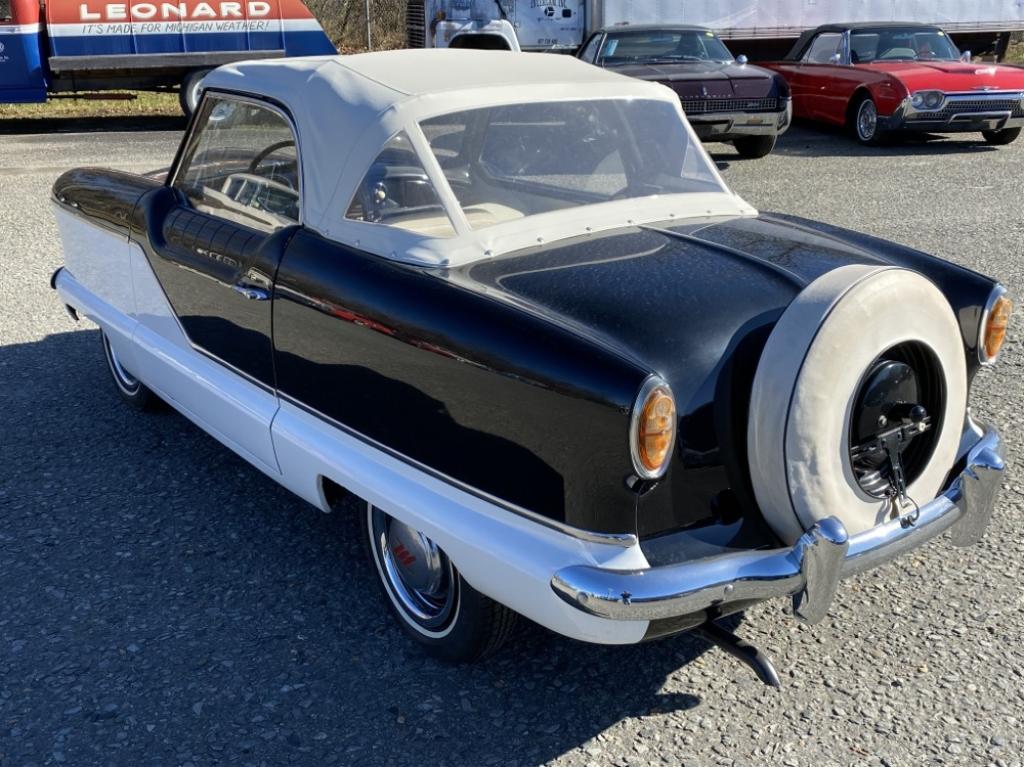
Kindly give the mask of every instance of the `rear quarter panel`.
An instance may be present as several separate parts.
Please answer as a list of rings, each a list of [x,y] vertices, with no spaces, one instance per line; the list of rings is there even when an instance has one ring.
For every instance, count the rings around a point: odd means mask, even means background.
[[[304,229],[292,239],[279,270],[274,297],[275,366],[280,394],[403,457],[497,499],[578,528],[607,533],[634,533],[636,497],[625,482],[632,471],[628,445],[629,412],[647,370],[562,327],[497,299],[470,291],[446,280],[443,272],[393,262],[328,241]]]

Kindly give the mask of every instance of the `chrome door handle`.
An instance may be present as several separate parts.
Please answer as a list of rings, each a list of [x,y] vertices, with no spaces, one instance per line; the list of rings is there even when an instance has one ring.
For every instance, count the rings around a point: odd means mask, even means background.
[[[270,296],[269,292],[263,289],[255,287],[239,284],[234,284],[232,289],[247,299],[261,301],[268,300]]]

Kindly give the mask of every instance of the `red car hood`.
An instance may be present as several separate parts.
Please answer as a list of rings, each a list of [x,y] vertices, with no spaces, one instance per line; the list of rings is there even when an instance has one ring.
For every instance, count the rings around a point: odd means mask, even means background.
[[[1024,91],[1024,68],[997,65],[939,61],[941,62],[879,62],[855,65],[865,70],[888,74],[902,82],[910,92],[926,89],[935,89],[947,92],[969,92],[983,89]]]

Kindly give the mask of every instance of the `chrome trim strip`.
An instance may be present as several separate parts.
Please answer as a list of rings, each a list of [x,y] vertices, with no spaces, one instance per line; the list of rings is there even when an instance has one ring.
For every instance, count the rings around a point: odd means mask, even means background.
[[[565,601],[583,612],[613,620],[653,620],[687,615],[732,602],[758,601],[778,596],[793,595],[796,615],[811,623],[825,616],[839,580],[884,564],[953,527],[953,545],[965,546],[977,543],[988,525],[1005,466],[1000,438],[995,429],[988,429],[968,452],[965,469],[940,496],[913,513],[848,538],[842,525],[834,516],[820,521],[790,548],[744,551],[654,568],[635,570],[610,570],[588,565],[575,565],[558,570],[551,579],[552,589]]]
[[[988,358],[985,351],[984,340],[988,322],[991,312],[997,300],[1008,292],[1002,284],[997,284],[993,289],[985,305],[979,326],[977,345],[979,361],[982,365],[990,366],[995,364],[999,356],[998,352],[994,358]]]
[[[441,472],[397,451],[278,390],[278,397],[375,448],[435,478],[445,482],[460,490],[517,515],[584,542],[628,548],[638,544],[638,539],[636,535],[629,533],[618,534],[589,531],[560,522],[497,497]]]

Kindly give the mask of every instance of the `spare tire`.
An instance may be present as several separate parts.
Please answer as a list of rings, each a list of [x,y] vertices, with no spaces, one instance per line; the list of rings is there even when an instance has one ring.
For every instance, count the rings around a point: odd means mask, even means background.
[[[830,516],[838,517],[852,536],[893,518],[899,507],[868,484],[859,463],[855,470],[853,438],[858,431],[855,409],[863,409],[869,374],[882,368],[902,366],[929,405],[927,434],[923,434],[906,477],[907,497],[922,505],[939,494],[957,455],[966,410],[967,390],[965,353],[958,324],[946,298],[936,286],[920,274],[896,267],[852,265],[835,269],[809,284],[786,309],[767,340],[753,383],[748,430],[749,465],[755,496],[765,519],[782,540],[791,544],[817,521]],[[888,419],[878,416],[879,429]]]

